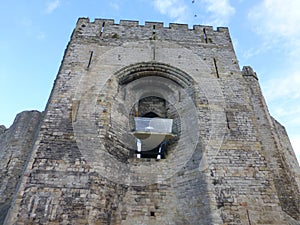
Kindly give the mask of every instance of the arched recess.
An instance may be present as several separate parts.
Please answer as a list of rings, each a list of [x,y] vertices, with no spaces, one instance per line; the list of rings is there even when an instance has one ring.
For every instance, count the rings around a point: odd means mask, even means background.
[[[193,78],[185,72],[177,68],[170,65],[158,62],[141,62],[129,65],[121,69],[115,73],[115,78],[119,85],[119,90],[118,92],[123,94],[119,105],[113,112],[117,112],[117,108],[124,107],[124,110],[119,110],[119,114],[111,118],[128,118],[128,122],[122,121],[117,121],[118,127],[123,127],[125,130],[129,123],[130,130],[134,130],[134,117],[139,117],[152,112],[159,116],[160,118],[171,119],[173,120],[173,125],[172,130],[176,137],[168,143],[173,146],[172,152],[176,151],[181,134],[182,129],[188,127],[190,123],[183,122],[195,116],[196,118],[196,113],[191,117],[186,109],[190,109],[195,108],[194,104],[196,95],[195,87]],[[130,136],[125,136],[116,141],[124,145],[129,142]],[[149,104],[148,100],[154,100],[153,104]],[[128,148],[135,149],[134,145]],[[141,103],[145,103],[143,107]],[[149,105],[149,109],[146,107]]]
[[[98,171],[102,175],[118,183],[123,182],[138,185],[142,185],[157,182],[157,175],[159,175],[159,180],[163,180],[171,176],[181,169],[193,154],[199,140],[200,128],[205,129],[210,126],[209,121],[202,121],[196,108],[203,105],[203,110],[210,109],[206,107],[208,97],[214,98],[215,85],[207,85],[217,81],[211,74],[210,67],[198,56],[188,49],[164,41],[156,43],[157,55],[156,62],[152,61],[152,43],[145,41],[131,42],[104,52],[102,48],[94,51],[95,57],[94,66],[80,77],[74,99],[80,101],[76,120],[72,123],[77,143],[83,155]],[[133,149],[135,143],[130,129],[129,120],[130,111],[139,99],[153,95],[163,98],[175,107],[180,119],[180,138],[166,159],[159,162],[160,168],[150,162],[138,164],[131,163],[127,156]],[[144,88],[146,83],[152,82],[155,76],[155,88]],[[115,60],[119,53],[121,60]],[[151,170],[151,176],[144,175]],[[183,54],[187,57],[178,57]]]
[[[139,62],[141,63],[132,64],[125,67],[116,72],[115,75],[119,81],[119,84],[122,85],[129,83],[134,80],[145,77],[150,76],[158,76],[166,78],[171,80],[179,85],[184,89],[189,88],[194,84],[193,78],[190,76],[185,72],[177,68],[167,64],[158,62]]]

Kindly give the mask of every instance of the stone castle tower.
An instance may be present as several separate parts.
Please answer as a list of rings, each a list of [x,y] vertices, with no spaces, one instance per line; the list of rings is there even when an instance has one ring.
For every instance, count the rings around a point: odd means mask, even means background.
[[[150,22],[140,25],[135,21],[121,21],[116,25],[113,20],[96,19],[93,23],[82,17],[77,24],[67,48],[50,97],[44,112],[24,112],[18,115],[13,125],[8,129],[1,127],[0,132],[0,220],[5,224],[156,224],[162,225],[215,224],[300,224],[299,203],[300,177],[299,166],[285,130],[269,113],[261,91],[256,73],[248,66],[240,70],[228,29],[223,27],[216,30],[209,26],[195,26],[191,29],[182,24],[172,24],[165,28],[162,23]]]

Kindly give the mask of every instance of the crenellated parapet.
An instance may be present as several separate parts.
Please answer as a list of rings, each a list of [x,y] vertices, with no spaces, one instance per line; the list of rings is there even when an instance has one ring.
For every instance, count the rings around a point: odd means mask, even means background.
[[[125,47],[130,43],[139,43],[140,47],[135,49],[141,49],[145,52],[152,48],[151,53],[146,53],[154,56],[148,61],[158,61],[163,62],[156,56],[164,54],[160,46],[170,45],[172,50],[178,47],[191,50],[195,54],[201,58],[202,62],[211,69],[212,76],[219,77],[237,76],[241,77],[241,73],[230,36],[228,27],[219,27],[215,29],[211,26],[199,25],[194,25],[192,28],[185,24],[170,23],[167,27],[161,22],[146,22],[142,25],[139,21],[127,20],[121,20],[117,23],[111,19],[96,19],[91,22],[89,18],[80,18],[77,23],[72,36],[70,44],[71,47],[70,52],[76,52],[75,48],[81,48],[87,51],[86,60],[91,63],[107,50],[121,46]],[[186,60],[185,54],[180,54],[176,56],[182,60]],[[124,57],[121,53],[116,55],[119,64],[119,60]],[[73,65],[77,61],[73,57],[72,61]],[[91,64],[89,62],[86,67],[90,68]]]
[[[83,36],[98,37],[104,39],[122,39],[167,40],[177,40],[183,42],[193,42],[206,44],[221,45],[232,45],[228,28],[226,27],[218,27],[215,31],[212,26],[199,25],[195,25],[191,28],[186,24],[170,23],[169,26],[164,26],[164,23],[160,22],[145,22],[145,24],[141,24],[137,21],[129,20],[122,20],[118,23],[111,19],[95,19],[92,23],[89,18],[80,18],[77,23],[75,34],[79,36]]]

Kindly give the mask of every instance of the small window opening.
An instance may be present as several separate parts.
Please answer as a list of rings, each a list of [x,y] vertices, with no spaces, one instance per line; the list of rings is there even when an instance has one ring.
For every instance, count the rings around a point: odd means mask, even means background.
[[[227,128],[230,129],[229,120],[227,114],[226,115]]]
[[[144,115],[141,117],[154,118],[159,117],[156,113],[152,112],[149,112]]]
[[[217,78],[219,78],[219,74],[217,65],[216,60],[214,57],[213,60],[216,72]]]
[[[154,24],[153,26],[152,39],[155,40],[156,40],[156,27]]]
[[[105,22],[103,22],[102,25],[100,33],[100,36],[102,36],[103,31],[104,33]]]
[[[206,44],[207,42],[208,44],[207,33],[206,35],[206,30],[207,29],[203,28],[203,36]]]
[[[233,111],[227,111],[226,114],[227,128],[231,130],[236,130],[238,128],[236,120],[235,112]]]
[[[90,55],[89,60],[87,67],[88,70],[89,68],[90,67],[93,55],[93,51],[90,51]]]
[[[155,212],[151,211],[150,214],[150,216],[155,217]]]
[[[247,217],[249,225],[251,225],[251,222],[248,209],[246,209]]]

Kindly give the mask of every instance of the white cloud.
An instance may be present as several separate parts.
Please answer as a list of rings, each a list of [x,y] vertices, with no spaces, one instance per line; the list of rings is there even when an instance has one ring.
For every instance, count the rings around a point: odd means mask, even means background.
[[[216,26],[224,26],[228,24],[230,17],[234,15],[235,13],[235,8],[230,4],[229,0],[202,0],[199,2],[199,6],[201,9],[204,5],[205,11],[210,14],[209,15],[208,21],[205,22],[207,23]]]
[[[288,71],[287,71],[279,77],[268,80],[264,85],[265,90],[264,93],[267,99],[271,101],[277,99],[281,97],[283,97],[287,99],[299,99],[300,102],[300,71],[297,70],[293,70],[295,71],[289,73]]]
[[[184,22],[187,15],[188,8],[184,1],[180,0],[154,0],[154,5],[155,7],[161,14],[166,15],[175,20],[175,22]]]
[[[276,115],[278,117],[290,117],[290,119],[288,122],[295,125],[296,124],[300,125],[300,116],[298,117],[293,117],[296,115],[300,115],[300,106],[299,102],[295,101],[289,102],[287,103],[283,102],[277,101],[279,102],[274,108],[274,115]]]
[[[297,135],[299,135],[300,119],[300,104],[299,106],[300,99],[286,103],[283,102],[285,101],[275,101],[268,105],[270,107],[268,108],[272,110],[272,116],[282,123],[286,128],[288,132],[291,137]]]
[[[294,151],[296,155],[298,162],[299,164],[300,162],[300,134],[299,136],[295,136],[290,138],[291,143]]]
[[[299,11],[300,7],[300,0],[264,0],[249,11],[248,17],[250,20],[255,22],[257,29],[255,30],[259,33],[268,35],[269,31],[270,32],[279,37],[284,37],[288,38],[292,36],[299,36],[299,32],[297,28],[300,21],[300,15]]]
[[[50,14],[59,7],[60,3],[60,0],[55,0],[50,2],[49,2],[46,9],[46,13],[49,14]]]
[[[250,48],[243,52],[242,51],[242,56],[244,60],[245,60],[249,59],[253,57],[261,54],[267,50],[267,49],[262,47],[260,48]]]
[[[281,63],[274,65],[274,68],[270,68],[272,72],[272,78],[262,84],[264,88],[264,94],[268,102],[268,105],[273,116],[280,121],[284,121],[286,128],[292,132],[289,133],[291,142],[298,158],[300,161],[300,136],[298,132],[300,127],[300,72],[299,68],[300,54],[300,30],[297,28],[300,23],[300,15],[299,11],[300,7],[300,0],[263,0],[249,10],[248,19],[251,23],[253,31],[260,36],[262,42],[258,48],[264,52],[267,56],[268,51],[273,50],[280,54],[282,60]]]
[[[252,23],[252,27],[254,31],[264,39],[263,45],[270,47],[275,47],[280,49],[290,57],[297,57],[300,61],[300,33],[298,28],[300,21],[300,15],[299,11],[300,7],[300,0],[264,0],[258,4],[251,9],[248,14],[248,20]]]

